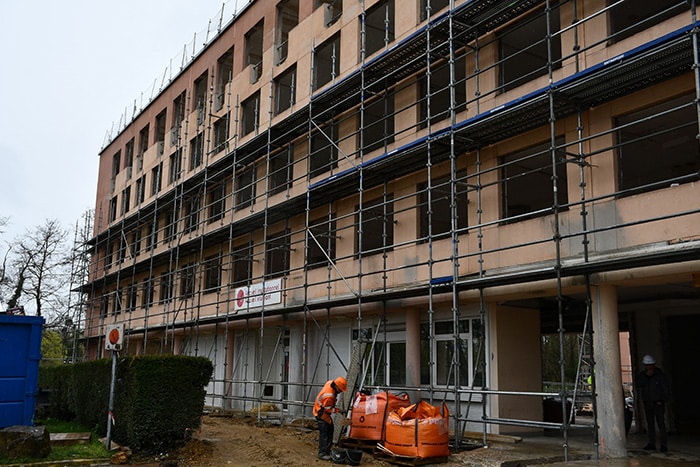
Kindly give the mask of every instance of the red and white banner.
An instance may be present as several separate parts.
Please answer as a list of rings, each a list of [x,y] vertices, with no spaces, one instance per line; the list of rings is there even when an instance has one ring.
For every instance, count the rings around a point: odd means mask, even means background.
[[[240,287],[235,290],[234,311],[251,311],[253,309],[281,303],[281,278],[263,282],[244,287]]]

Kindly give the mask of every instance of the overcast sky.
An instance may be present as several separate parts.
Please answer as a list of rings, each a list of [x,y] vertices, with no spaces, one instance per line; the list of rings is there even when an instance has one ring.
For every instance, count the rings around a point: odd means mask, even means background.
[[[223,6],[224,25],[245,0],[0,0],[0,42],[4,51],[0,69],[0,217],[10,217],[10,223],[0,241],[9,241],[49,219],[56,219],[72,233],[76,223],[95,204],[98,155],[110,130],[114,134],[125,111],[131,118],[134,101],[147,103],[155,84],[157,92],[168,67],[179,68],[185,46],[191,51],[194,42],[201,48],[211,21],[215,32]]]

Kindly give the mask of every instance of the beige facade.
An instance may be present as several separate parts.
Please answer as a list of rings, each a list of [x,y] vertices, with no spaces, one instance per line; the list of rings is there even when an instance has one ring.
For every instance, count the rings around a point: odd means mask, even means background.
[[[693,346],[686,331],[700,323],[700,200],[697,91],[692,13],[686,2],[663,1],[636,8],[601,0],[547,2],[449,1],[399,0],[314,2],[256,0],[239,13],[101,152],[94,234],[85,329],[87,350],[92,357],[103,356],[106,325],[123,323],[126,354],[183,353],[209,356],[215,362],[215,377],[208,389],[208,404],[221,409],[247,409],[263,401],[277,403],[282,415],[309,414],[316,386],[347,370],[354,341],[368,339],[373,350],[362,364],[363,386],[408,391],[413,397],[450,401],[455,431],[510,432],[576,425],[574,420],[548,420],[542,398],[552,396],[591,401],[582,382],[595,366],[603,456],[624,455],[621,382],[619,331],[629,332],[633,371],[644,353],[652,353],[672,377],[682,375]],[[556,368],[566,381],[550,384],[543,343],[548,337],[581,343],[579,361]],[[700,414],[681,410],[698,380],[676,382],[668,420],[674,428],[697,424]]]

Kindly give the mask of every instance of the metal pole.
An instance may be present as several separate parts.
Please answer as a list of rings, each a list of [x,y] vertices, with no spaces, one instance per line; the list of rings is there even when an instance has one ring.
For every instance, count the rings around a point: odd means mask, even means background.
[[[117,351],[113,349],[112,354],[112,367],[110,387],[109,398],[108,412],[107,425],[106,448],[108,452],[111,450],[111,429],[113,421],[114,397],[116,368],[117,358]]]

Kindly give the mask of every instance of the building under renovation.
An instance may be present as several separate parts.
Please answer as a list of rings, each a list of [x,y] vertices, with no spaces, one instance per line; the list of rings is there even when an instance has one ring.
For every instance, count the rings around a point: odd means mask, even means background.
[[[255,0],[219,22],[205,42],[107,140],[100,159],[89,277],[80,290],[87,299],[81,325],[89,358],[108,356],[104,338],[108,326],[123,325],[123,354],[189,354],[209,357],[216,365],[206,404],[220,410],[249,410],[264,404],[274,404],[282,421],[310,415],[315,396],[325,380],[348,374],[363,387],[407,392],[413,401],[447,402],[456,440],[465,432],[510,433],[548,429],[587,430],[602,456],[626,455],[623,398],[632,390],[643,355],[652,353],[673,382],[667,416],[671,433],[700,427],[700,406],[694,400],[700,377],[694,369],[700,349],[700,174],[699,127],[700,59],[695,1],[565,0]],[[593,405],[595,426],[579,427],[573,413],[581,400]],[[555,379],[545,363],[554,348]],[[644,428],[643,410],[637,410],[637,427]]]

